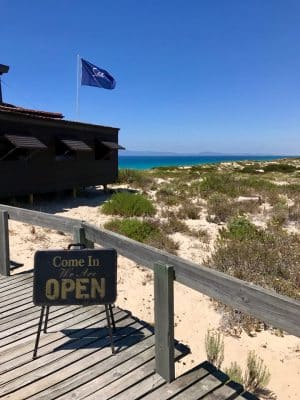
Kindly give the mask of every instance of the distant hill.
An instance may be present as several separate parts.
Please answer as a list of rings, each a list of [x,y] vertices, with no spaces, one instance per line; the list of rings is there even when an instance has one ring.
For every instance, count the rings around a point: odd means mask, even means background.
[[[146,151],[125,150],[121,152],[120,151],[119,156],[176,156],[229,156],[258,156],[271,155],[269,154],[260,154],[240,153],[224,153],[214,152],[206,151],[208,152],[190,153],[183,153],[169,152],[147,151]]]

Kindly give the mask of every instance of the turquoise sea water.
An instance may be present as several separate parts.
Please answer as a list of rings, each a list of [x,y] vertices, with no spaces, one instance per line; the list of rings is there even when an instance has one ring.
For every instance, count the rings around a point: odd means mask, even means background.
[[[276,159],[284,157],[282,156],[215,156],[183,156],[179,155],[173,156],[126,156],[119,155],[119,168],[124,169],[124,168],[137,169],[149,169],[154,167],[167,166],[178,166],[197,165],[201,164],[214,163],[236,161],[243,161],[248,160],[263,161]]]

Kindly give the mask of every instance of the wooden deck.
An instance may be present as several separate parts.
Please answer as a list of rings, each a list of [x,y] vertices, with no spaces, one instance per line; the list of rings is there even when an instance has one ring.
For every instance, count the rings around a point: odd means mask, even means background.
[[[115,307],[114,312],[117,329],[114,335],[116,354],[112,356],[106,326],[105,312],[103,306],[83,307],[74,306],[62,307],[51,307],[47,334],[42,333],[38,353],[38,358],[32,361],[32,355],[40,310],[32,304],[32,273],[26,273],[0,278],[0,399],[30,399],[46,400],[55,399],[95,399],[99,400],[112,399],[124,400],[145,399],[149,400],[178,399],[203,399],[207,400],[256,399],[248,393],[242,393],[242,387],[228,381],[228,377],[205,362],[168,384],[155,372],[155,363],[154,336],[153,329],[145,323],[135,318],[128,312]],[[178,344],[176,348],[176,357],[181,358],[188,350]]]

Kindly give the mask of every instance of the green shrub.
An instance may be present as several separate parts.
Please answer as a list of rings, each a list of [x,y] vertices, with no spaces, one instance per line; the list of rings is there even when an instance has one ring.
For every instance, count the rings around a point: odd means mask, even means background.
[[[291,173],[297,170],[297,167],[291,164],[279,163],[274,163],[264,166],[263,168],[265,172],[276,172],[287,173]]]
[[[260,164],[254,164],[248,165],[239,170],[243,173],[256,174],[261,173],[257,171],[262,170],[265,172],[276,172],[287,173],[291,173],[297,170],[297,167],[291,164],[281,163]]]
[[[120,192],[112,195],[111,199],[102,206],[102,211],[104,214],[125,216],[125,217],[142,216],[150,216],[155,214],[155,209],[150,200],[140,194],[133,194],[126,192]]]
[[[235,362],[231,362],[230,366],[224,370],[225,374],[227,374],[231,380],[242,385],[244,381],[243,376],[242,368]]]
[[[217,368],[220,368],[224,359],[224,340],[220,332],[217,332],[213,330],[208,330],[205,337],[205,347],[207,356],[207,360],[211,363]]]
[[[177,177],[182,179],[182,178],[187,176],[187,170],[182,169],[177,167],[165,166],[167,167],[155,167],[151,169],[151,174],[156,177],[159,178],[166,179],[170,178],[172,179]]]
[[[138,170],[130,169],[119,169],[118,174],[118,178],[117,182],[121,184],[128,184],[134,187],[145,189],[149,187],[154,183],[152,178],[146,173],[148,172]]]
[[[279,227],[274,228],[270,227],[266,230],[256,227],[243,217],[240,217],[230,222],[227,228],[221,230],[213,252],[206,262],[209,265],[223,272],[228,273],[240,279],[274,289],[278,292],[297,299],[300,298],[299,289],[297,285],[297,276],[300,266],[300,235],[290,234]]]
[[[179,189],[178,191],[178,187],[173,184],[164,184],[166,185],[162,185],[160,189],[156,192],[156,197],[158,201],[163,203],[169,206],[177,205],[181,203],[184,198],[183,194]]]
[[[278,186],[270,181],[266,179],[264,179],[257,177],[249,176],[251,177],[245,177],[241,178],[243,185],[244,186],[250,187],[250,188],[258,190],[267,191],[274,189],[278,189]]]
[[[215,193],[208,198],[207,205],[208,221],[216,223],[225,222],[237,212],[233,206],[233,203],[225,194]]]
[[[249,351],[247,359],[247,369],[245,375],[245,386],[247,390],[255,393],[256,392],[266,387],[270,380],[270,374],[262,359],[256,355],[255,351]]]
[[[251,164],[253,165],[248,165],[242,168],[237,171],[241,173],[256,174],[261,174],[260,170],[262,170],[262,168],[260,164]]]
[[[264,196],[274,195],[273,192],[278,193],[280,189],[277,185],[267,180],[252,176],[243,176],[231,173],[232,172],[222,172],[216,173],[206,174],[203,180],[199,184],[202,196],[206,199],[213,194],[218,193],[223,194],[234,199],[239,196],[256,195],[266,195]]]
[[[260,232],[254,224],[249,221],[246,217],[241,216],[237,216],[231,220],[228,224],[227,228],[223,228],[220,232],[220,236],[227,239],[243,241],[251,239],[259,238]]]
[[[204,178],[199,184],[201,193],[204,198],[207,198],[213,194],[218,193],[224,194],[230,197],[235,197],[240,194],[239,185],[239,180],[230,173],[207,173]]]
[[[128,237],[132,239],[152,246],[157,248],[162,249],[168,252],[176,254],[176,250],[179,248],[178,244],[170,238],[160,230],[159,223],[152,221],[141,221],[135,218],[130,219],[114,219],[108,222],[103,226],[107,229]]]
[[[104,226],[105,228],[121,234],[139,242],[145,242],[150,236],[159,234],[159,230],[156,225],[150,222],[146,221],[141,221],[137,219],[133,218],[134,219],[124,219],[120,220],[118,219],[114,219],[108,222]]]

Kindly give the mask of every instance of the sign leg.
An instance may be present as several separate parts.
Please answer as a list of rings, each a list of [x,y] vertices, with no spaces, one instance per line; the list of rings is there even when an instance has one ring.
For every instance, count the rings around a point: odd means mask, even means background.
[[[41,309],[40,317],[39,322],[38,329],[36,337],[35,345],[32,359],[35,359],[37,354],[37,352],[40,336],[41,331],[42,327],[43,318],[44,316],[45,306],[42,306]]]
[[[117,331],[116,330],[115,322],[112,306],[112,304],[109,304],[109,310],[112,324],[113,328],[113,332]]]
[[[112,354],[116,353],[115,352],[113,338],[111,324],[110,320],[109,309],[108,305],[105,305],[105,309],[107,322],[108,326],[108,331],[110,339],[111,344]]]
[[[50,306],[46,306],[45,320],[44,323],[44,333],[47,333],[47,328],[49,313]]]

